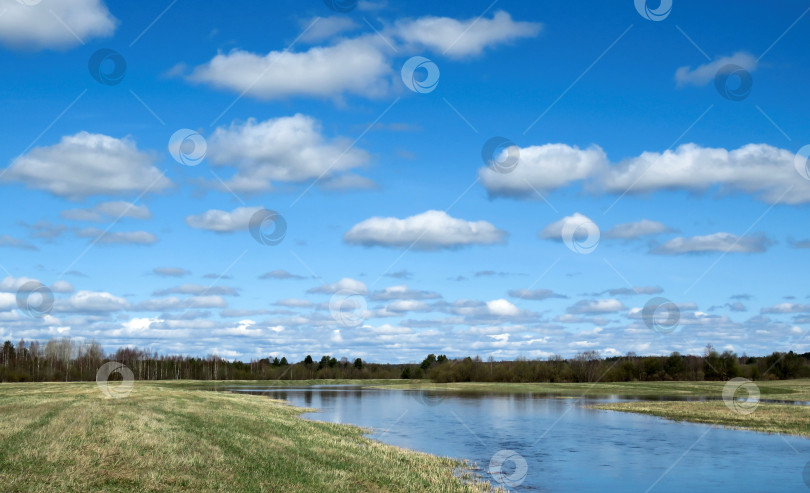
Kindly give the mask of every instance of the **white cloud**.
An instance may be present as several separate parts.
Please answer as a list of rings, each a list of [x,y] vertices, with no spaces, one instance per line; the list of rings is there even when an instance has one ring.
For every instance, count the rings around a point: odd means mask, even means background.
[[[543,25],[539,23],[516,21],[505,11],[497,11],[490,20],[484,17],[461,20],[445,17],[426,16],[413,20],[398,21],[394,29],[394,34],[408,44],[428,48],[451,57],[462,57],[479,55],[487,48],[519,39],[537,36]]]
[[[375,292],[371,295],[371,299],[376,300],[413,300],[436,299],[441,298],[440,294],[433,292],[409,289],[407,285],[403,284],[401,285],[390,286]]]
[[[351,142],[341,139],[328,140],[322,135],[320,125],[314,118],[301,114],[288,117],[275,118],[260,122],[251,119],[242,124],[234,123],[227,128],[219,127],[208,140],[208,159],[214,166],[231,166],[236,168],[236,174],[227,181],[227,186],[233,191],[257,192],[270,190],[273,182],[300,182],[320,178],[328,179],[352,169],[365,165],[369,160],[368,152],[351,146]]]
[[[616,225],[605,232],[603,236],[606,238],[621,239],[636,239],[645,236],[655,235],[672,231],[667,226],[662,223],[645,219],[639,220],[641,221],[620,224]]]
[[[685,144],[663,153],[649,152],[611,165],[600,148],[594,147],[584,150],[562,144],[547,144],[521,150],[519,162],[510,173],[500,173],[487,167],[479,169],[479,177],[491,196],[526,198],[536,196],[535,190],[546,191],[581,183],[590,191],[620,194],[635,194],[665,190],[704,191],[717,186],[721,192],[738,192],[756,194],[759,199],[768,202],[795,204],[810,202],[810,181],[799,179],[794,162],[797,158],[792,152],[765,144],[747,144],[737,149],[707,148],[692,144]]]
[[[503,299],[499,299],[495,300],[489,301],[486,304],[487,308],[492,315],[503,316],[516,316],[520,314],[520,310],[513,304],[507,300]]]
[[[762,308],[760,313],[767,314],[783,314],[806,313],[810,313],[810,304],[782,303],[774,306]]]
[[[74,286],[68,282],[62,280],[58,280],[53,283],[50,288],[57,293],[72,293],[74,290]]]
[[[647,152],[611,168],[602,180],[601,186],[609,192],[622,193],[628,190],[632,193],[639,193],[670,189],[696,191],[705,190],[716,185],[723,191],[758,193],[763,201],[794,204],[810,202],[810,181],[800,179],[794,167],[794,153],[764,144],[749,144],[731,151],[721,148],[704,148],[694,144],[686,144],[666,153]]]
[[[59,143],[48,147],[38,147],[20,157],[8,168],[2,180],[21,182],[34,189],[46,190],[55,195],[73,199],[96,195],[113,195],[127,193],[143,193],[147,190],[155,192],[168,188],[172,183],[153,165],[154,157],[137,149],[135,143],[128,138],[118,139],[104,135],[81,132],[74,135],[63,137]]]
[[[571,306],[567,309],[568,313],[575,314],[601,314],[614,313],[625,309],[624,305],[618,299],[602,299],[600,300],[582,300]]]
[[[128,218],[143,219],[149,219],[153,216],[146,205],[136,205],[132,203],[123,201],[112,201],[100,203],[91,208],[81,208],[65,210],[60,212],[60,216],[66,219],[80,221],[90,221],[99,222],[108,219]]]
[[[250,219],[256,212],[262,209],[262,207],[239,207],[230,212],[215,209],[209,210],[201,214],[188,216],[185,221],[191,227],[197,229],[203,229],[220,233],[228,233],[247,230]]]
[[[365,36],[359,38],[342,40],[333,46],[313,47],[303,52],[272,51],[265,55],[239,50],[234,50],[226,54],[218,54],[212,60],[196,68],[188,78],[194,82],[206,83],[216,87],[226,89],[260,99],[279,99],[295,96],[334,98],[346,93],[369,97],[379,97],[388,91],[393,73],[387,56],[383,53],[375,36]]]
[[[61,312],[109,312],[120,311],[129,308],[129,303],[124,299],[107,292],[96,292],[83,290],[76,293],[66,300],[58,301],[55,305],[55,310]]]
[[[704,236],[680,237],[672,239],[653,249],[651,253],[669,255],[716,252],[745,253],[758,253],[766,251],[772,242],[765,236],[755,236],[741,237],[728,233],[720,232]]]
[[[303,299],[290,298],[277,301],[275,304],[279,306],[289,307],[296,308],[308,308],[313,306],[313,303],[311,301]]]
[[[503,243],[508,234],[486,221],[470,221],[454,218],[442,211],[432,210],[403,219],[391,217],[373,217],[356,224],[343,236],[346,243],[368,246],[401,247],[412,247],[418,250],[432,250],[461,247],[470,245]]]
[[[359,24],[349,17],[337,15],[336,16],[313,18],[303,20],[300,24],[302,28],[307,30],[299,37],[300,41],[309,43],[316,42],[328,39],[338,34],[349,31],[353,31],[359,28]]]
[[[413,311],[426,312],[432,310],[431,306],[423,301],[413,300],[395,300],[385,306],[386,310],[396,313],[413,312]]]
[[[326,284],[307,290],[308,293],[334,294],[340,291],[347,291],[359,294],[367,294],[368,292],[367,286],[361,281],[350,278],[344,278],[334,283]]]
[[[678,86],[691,85],[701,86],[707,84],[713,80],[720,69],[727,65],[737,65],[749,71],[754,71],[757,67],[757,59],[753,55],[743,52],[738,52],[732,55],[718,58],[706,64],[700,65],[693,69],[689,66],[685,66],[678,68],[675,74],[675,79]]]
[[[63,49],[81,44],[95,37],[106,37],[112,35],[118,22],[110,13],[102,0],[44,0],[34,5],[26,5],[18,0],[0,0],[0,9],[3,13],[0,17],[0,42],[13,47],[27,50],[48,48]]]
[[[572,183],[594,176],[607,166],[608,160],[603,150],[596,145],[583,150],[577,147],[564,144],[546,144],[538,146],[532,146],[519,149],[519,162],[510,173],[503,173],[486,166],[479,169],[479,175],[482,183],[491,196],[529,197],[540,191],[546,191],[566,186]],[[503,148],[501,156],[496,156],[496,161],[504,160],[508,151]]]
[[[578,213],[574,213],[573,215],[565,217],[546,226],[538,235],[541,239],[547,239],[557,241],[563,241],[563,232],[564,228],[568,227],[577,234],[581,234],[581,230],[585,230],[579,226],[590,224],[595,224],[589,218],[582,214]]]
[[[224,308],[228,306],[224,298],[218,295],[211,295],[209,296],[194,296],[182,299],[175,297],[171,297],[146,300],[138,304],[134,309],[142,311],[167,311],[187,309],[220,308]]]
[[[97,228],[85,228],[76,232],[76,237],[87,238],[92,238],[94,242],[101,244],[134,244],[147,245],[155,243],[159,240],[154,234],[144,231],[118,232],[103,231]]]

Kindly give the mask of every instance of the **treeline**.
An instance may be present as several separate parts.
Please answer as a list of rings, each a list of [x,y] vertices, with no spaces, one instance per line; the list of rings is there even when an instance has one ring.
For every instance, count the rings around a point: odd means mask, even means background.
[[[370,363],[358,358],[323,356],[317,360],[309,356],[298,362],[289,362],[286,357],[261,358],[248,362],[228,361],[214,355],[205,357],[169,356],[135,348],[120,348],[114,353],[105,355],[99,343],[79,343],[70,339],[53,339],[45,343],[20,341],[16,345],[9,341],[5,342],[0,353],[0,382],[49,381],[94,381],[99,368],[109,360],[125,364],[138,380],[289,380],[322,379],[431,379],[438,382],[596,382],[681,380],[685,381],[726,380],[735,377],[744,377],[752,380],[810,378],[810,353],[776,353],[761,357],[738,356],[731,352],[718,353],[709,345],[702,356],[672,354],[668,356],[638,356],[631,353],[626,356],[603,358],[595,351],[584,352],[567,359],[557,355],[540,361],[521,358],[511,361],[483,360],[477,356],[451,360],[448,356],[429,354],[420,364],[386,364]]]

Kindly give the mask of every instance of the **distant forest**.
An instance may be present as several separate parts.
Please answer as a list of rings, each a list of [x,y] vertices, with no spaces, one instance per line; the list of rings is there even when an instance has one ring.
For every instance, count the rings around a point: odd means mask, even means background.
[[[541,360],[521,358],[511,361],[482,360],[479,356],[451,359],[443,355],[430,354],[419,364],[383,364],[364,361],[360,358],[334,357],[325,355],[317,359],[310,356],[299,362],[289,362],[287,358],[269,357],[246,362],[230,362],[213,355],[208,357],[168,356],[135,348],[122,348],[106,356],[98,343],[80,343],[67,339],[55,339],[44,342],[5,342],[0,353],[0,382],[51,381],[94,381],[99,368],[106,362],[115,361],[124,364],[133,371],[136,380],[288,380],[321,379],[429,379],[439,382],[603,382],[679,380],[683,381],[726,380],[735,377],[744,377],[752,380],[810,378],[810,353],[776,353],[761,357],[740,356],[728,351],[720,353],[708,345],[703,355],[638,356],[631,353],[626,356],[603,358],[595,350],[581,353],[572,358],[556,356]]]

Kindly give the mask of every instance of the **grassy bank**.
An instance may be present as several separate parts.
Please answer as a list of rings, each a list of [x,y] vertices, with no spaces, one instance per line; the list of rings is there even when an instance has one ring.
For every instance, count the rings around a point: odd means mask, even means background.
[[[137,382],[129,397],[118,399],[105,398],[94,383],[33,383],[0,385],[0,483],[5,491],[388,491],[480,491],[484,489],[463,484],[454,474],[462,464],[455,461],[401,449],[364,438],[361,428],[302,420],[298,416],[302,410],[264,397],[188,390],[195,383],[175,384]]]
[[[437,384],[426,381],[385,380],[383,384],[367,384],[389,388],[409,389],[442,390],[461,392],[519,393],[531,393],[572,397],[584,396],[588,397],[611,396],[648,398],[675,398],[696,397],[721,398],[725,381],[698,382],[682,382],[678,381],[658,382],[554,383],[485,383],[473,382]],[[763,381],[756,382],[763,400],[810,401],[810,380]]]
[[[810,437],[810,407],[793,405],[760,403],[752,413],[743,415],[732,411],[721,401],[688,402],[678,401],[665,401],[657,402],[643,401],[602,404],[589,406],[596,409],[647,414],[673,420],[716,425],[764,432],[796,435]]]

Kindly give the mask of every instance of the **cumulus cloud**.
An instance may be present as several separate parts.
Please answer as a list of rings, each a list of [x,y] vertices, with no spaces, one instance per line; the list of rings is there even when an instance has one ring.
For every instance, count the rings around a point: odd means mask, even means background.
[[[132,203],[124,201],[112,201],[100,203],[91,208],[80,208],[64,210],[59,213],[61,217],[69,220],[98,222],[111,219],[127,218],[142,219],[149,219],[153,216],[146,205],[136,205]]]
[[[309,43],[323,41],[341,33],[357,30],[361,25],[349,17],[345,16],[332,16],[306,19],[300,23],[302,28],[305,30],[299,38],[300,41]]]
[[[187,78],[191,82],[208,84],[215,87],[266,100],[300,96],[338,99],[347,93],[369,98],[378,98],[388,93],[398,75],[398,68],[393,66],[395,52],[420,53],[427,49],[449,57],[458,58],[481,55],[486,49],[524,38],[537,36],[541,28],[540,23],[513,21],[508,13],[499,10],[490,18],[479,18],[463,20],[432,16],[400,21],[382,30],[382,36],[368,34],[350,38],[337,38],[334,43],[324,46],[314,46],[304,51],[271,51],[266,54],[236,49],[226,53],[220,53],[209,61],[195,68]],[[339,33],[357,29],[358,24],[346,17],[330,17],[306,24],[309,29],[301,36],[308,42],[333,38]]]
[[[437,299],[441,298],[441,295],[435,292],[409,289],[407,285],[404,284],[400,285],[390,286],[371,294],[370,298],[373,300],[414,300]]]
[[[522,299],[533,300],[543,300],[551,298],[567,298],[567,296],[556,293],[554,291],[547,289],[519,289],[517,290],[511,290],[508,292],[509,296]]]
[[[678,190],[701,191],[717,185],[723,192],[740,192],[756,194],[764,201],[793,204],[810,202],[810,181],[799,179],[794,166],[794,153],[764,144],[749,144],[731,151],[720,148],[706,148],[693,144],[686,144],[663,153],[647,152],[612,167],[602,180],[601,186],[608,192],[621,193],[625,192],[640,193],[662,190]]]
[[[0,9],[3,13],[0,17],[0,42],[6,45],[26,50],[47,48],[56,49],[63,49],[79,45],[92,38],[112,36],[118,22],[111,14],[102,0],[44,0],[34,5],[28,5],[18,0],[0,0]]]
[[[361,281],[350,278],[344,278],[334,283],[326,284],[307,290],[307,293],[334,294],[340,291],[347,291],[359,294],[368,294],[368,287]]]
[[[581,227],[590,224],[595,224],[585,215],[578,213],[574,213],[573,215],[565,217],[546,226],[538,235],[541,238],[556,241],[563,241],[563,230],[567,227],[574,231],[576,235],[585,234],[586,228]]]
[[[239,207],[230,212],[215,209],[209,210],[201,214],[187,216],[185,220],[190,227],[197,229],[202,229],[219,233],[229,233],[247,230],[250,219],[256,212],[262,209],[262,207]]]
[[[773,243],[765,236],[758,236],[740,237],[730,233],[720,232],[703,236],[683,237],[678,237],[668,241],[652,249],[651,253],[666,255],[689,254],[695,254],[713,252],[746,253],[762,253]]]
[[[782,303],[774,306],[762,308],[760,313],[767,314],[785,314],[806,313],[810,313],[810,304],[786,303]]]
[[[641,221],[619,224],[605,231],[602,237],[613,239],[627,239],[625,240],[635,239],[646,236],[650,236],[673,231],[662,223],[645,219],[639,220]]]
[[[82,238],[92,238],[94,242],[101,244],[125,244],[148,245],[155,243],[159,240],[154,234],[144,231],[118,232],[104,231],[97,228],[84,228],[76,232],[76,236]]]
[[[810,202],[810,181],[799,179],[794,164],[796,157],[792,152],[765,144],[748,144],[733,150],[702,147],[695,144],[685,144],[663,153],[644,152],[638,156],[613,164],[609,163],[603,151],[598,146],[583,150],[562,144],[549,144],[521,150],[519,162],[511,173],[499,173],[487,167],[479,169],[479,176],[491,197],[531,198],[538,191],[551,190],[581,183],[587,190],[595,193],[636,194],[665,190],[706,191],[715,186],[723,193],[735,192],[752,194],[761,200],[773,203],[797,204]]]
[[[538,36],[543,24],[531,22],[514,21],[507,12],[499,11],[490,19],[484,17],[461,20],[445,17],[426,16],[413,20],[402,20],[397,22],[393,31],[395,35],[407,44],[414,45],[418,48],[424,47],[445,55],[456,58],[480,55],[487,48],[524,38]]]
[[[510,173],[499,172],[487,166],[480,168],[478,173],[482,183],[492,197],[529,197],[536,194],[536,191],[547,191],[567,186],[573,183],[591,177],[600,172],[608,163],[607,157],[603,150],[596,145],[583,150],[577,147],[564,144],[547,144],[538,146],[532,146],[519,149],[519,162]],[[504,160],[508,150],[502,149],[502,155],[495,158],[496,162]]]
[[[98,292],[82,290],[77,292],[66,300],[57,301],[54,307],[57,312],[80,312],[84,313],[107,312],[114,312],[124,310],[130,307],[128,302],[124,299],[107,292]]]
[[[689,66],[685,66],[678,68],[675,74],[675,79],[678,86],[691,85],[700,86],[708,84],[713,80],[720,69],[727,65],[737,65],[749,71],[754,71],[757,67],[757,60],[755,56],[745,52],[738,52],[732,55],[718,58],[706,64],[700,65],[693,69]]]
[[[137,149],[135,143],[128,138],[120,139],[104,135],[81,132],[74,135],[63,137],[59,143],[51,146],[35,148],[12,163],[2,178],[6,181],[23,183],[30,188],[44,190],[58,196],[74,199],[95,195],[114,195],[126,193],[140,193],[161,191],[171,186],[171,182],[153,165],[154,157]]]
[[[602,299],[598,300],[581,300],[572,306],[568,307],[567,312],[571,314],[578,314],[589,315],[614,313],[625,309],[625,307],[618,299]]]
[[[288,182],[297,183],[323,177],[325,184],[332,178],[351,176],[344,174],[349,170],[363,166],[370,160],[366,151],[354,147],[345,138],[329,140],[322,135],[320,124],[314,118],[301,114],[288,117],[275,118],[259,122],[251,118],[243,123],[233,123],[227,128],[221,127],[216,129],[208,141],[208,159],[212,165],[234,167],[237,173],[225,183],[232,191],[257,192],[271,190],[273,182]],[[342,183],[343,188],[358,185],[365,187],[361,182],[351,181]],[[340,183],[331,183],[336,187],[341,187]]]
[[[325,98],[334,98],[346,93],[369,97],[379,97],[388,91],[393,73],[387,56],[379,45],[380,41],[371,36],[364,36],[354,39],[345,39],[332,46],[312,47],[303,52],[283,51],[272,51],[266,54],[258,54],[236,49],[226,54],[220,53],[208,62],[195,68],[188,78],[192,82],[204,83],[264,100],[281,99],[293,96],[305,96]]]
[[[344,236],[344,241],[350,244],[369,246],[395,247],[410,246],[418,250],[426,250],[449,249],[478,244],[488,245],[505,242],[506,232],[498,229],[487,221],[468,221],[451,217],[443,211],[429,210],[429,211],[402,219],[391,217],[372,217],[353,226]]]

